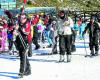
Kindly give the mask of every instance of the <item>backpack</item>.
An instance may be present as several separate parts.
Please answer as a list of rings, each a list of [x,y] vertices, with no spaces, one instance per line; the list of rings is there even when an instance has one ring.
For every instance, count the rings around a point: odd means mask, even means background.
[[[73,22],[72,24],[71,18],[68,17],[68,20],[65,21],[63,25],[64,25],[63,29],[64,31],[63,35],[71,35],[72,33],[71,27],[72,29],[73,25]]]

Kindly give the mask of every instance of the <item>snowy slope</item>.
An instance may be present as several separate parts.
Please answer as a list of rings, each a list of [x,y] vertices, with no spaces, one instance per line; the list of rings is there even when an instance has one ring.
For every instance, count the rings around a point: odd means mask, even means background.
[[[32,57],[30,58],[29,58],[32,70],[32,74],[28,76],[26,76],[21,79],[18,77],[19,67],[19,57],[16,57],[16,55],[8,55],[7,53],[3,54],[0,54],[0,80],[100,80],[100,56],[99,56],[92,58],[89,57],[85,58],[84,56],[86,53],[84,46],[84,40],[81,40],[77,39],[75,44],[77,49],[76,48],[76,52],[73,52],[72,55],[72,61],[69,63],[64,62],[62,63],[58,63],[59,57],[58,53],[57,55],[36,55],[34,51],[32,52],[34,52]],[[41,48],[39,53],[39,50],[35,52],[39,54],[44,53],[41,51],[46,51],[50,52],[52,50],[47,48],[46,49],[46,50]],[[86,43],[85,46],[86,44],[86,49],[88,54],[90,53],[88,45],[88,39],[85,39]]]

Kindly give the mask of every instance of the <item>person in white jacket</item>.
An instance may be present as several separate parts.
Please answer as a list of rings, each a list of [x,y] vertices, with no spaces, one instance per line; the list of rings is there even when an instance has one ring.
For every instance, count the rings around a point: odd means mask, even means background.
[[[58,25],[57,31],[59,36],[59,47],[60,53],[59,51],[60,57],[60,58],[59,62],[63,62],[65,60],[64,57],[64,56],[66,52],[67,58],[67,62],[70,62],[71,60],[71,42],[72,30],[71,30],[74,25],[73,21],[70,17],[66,16],[65,11],[61,10],[59,14],[59,18],[57,23]]]

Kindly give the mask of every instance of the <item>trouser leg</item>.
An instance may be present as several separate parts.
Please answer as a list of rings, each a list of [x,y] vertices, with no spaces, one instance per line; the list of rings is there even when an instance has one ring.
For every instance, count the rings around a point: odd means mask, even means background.
[[[55,39],[54,44],[52,49],[52,53],[55,54],[59,53],[57,51],[57,39]]]
[[[10,39],[8,40],[9,46],[9,50],[11,50],[13,45],[13,41]]]
[[[32,46],[30,42],[29,47],[28,56],[31,57],[32,57]]]
[[[60,60],[58,61],[64,61],[65,48],[65,41],[63,36],[59,36],[59,47],[60,53],[59,51],[60,56]]]
[[[38,43],[38,38],[37,37],[33,37],[33,43],[36,47],[34,48],[36,49],[40,48],[40,45]]]
[[[71,60],[71,35],[66,35],[65,38],[65,42],[66,52],[67,58],[67,62],[70,62]]]
[[[23,74],[24,75],[26,73],[31,71],[30,68],[30,64],[28,58],[27,60],[27,55],[25,55],[25,52],[24,54],[22,50],[19,51],[20,61],[20,67],[19,72]]]

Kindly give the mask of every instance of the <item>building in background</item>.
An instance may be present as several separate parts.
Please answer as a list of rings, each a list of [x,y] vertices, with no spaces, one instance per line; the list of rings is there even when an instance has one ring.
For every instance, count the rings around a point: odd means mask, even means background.
[[[6,9],[7,10],[16,9],[16,0],[0,0],[0,9]]]

